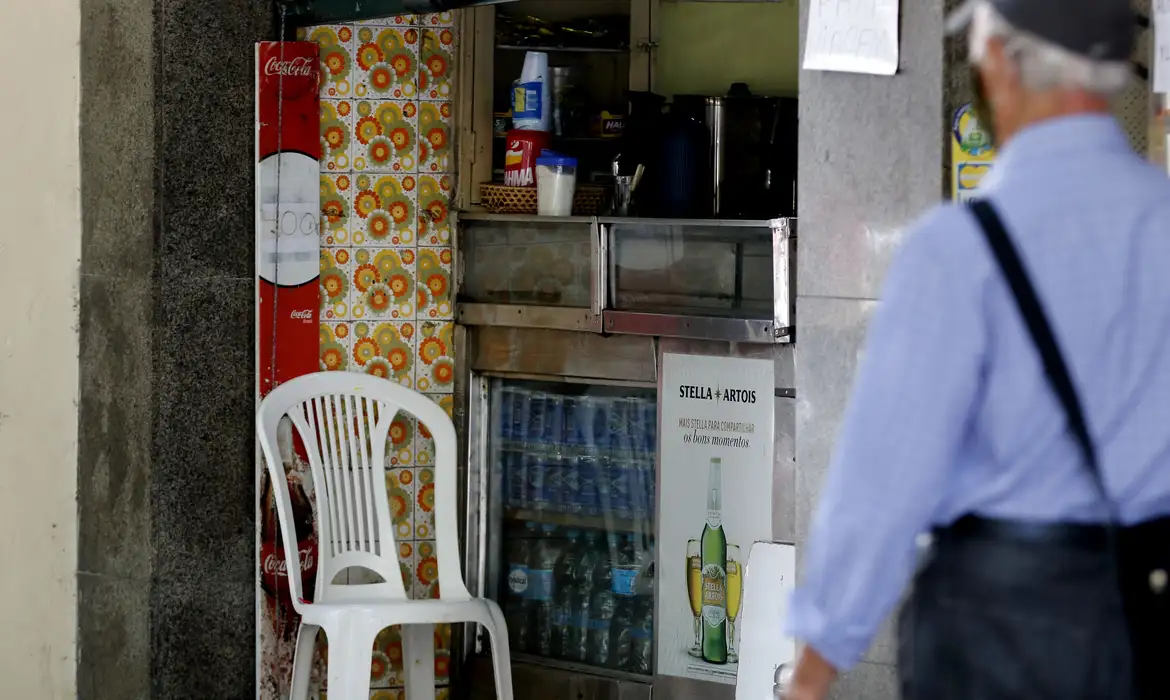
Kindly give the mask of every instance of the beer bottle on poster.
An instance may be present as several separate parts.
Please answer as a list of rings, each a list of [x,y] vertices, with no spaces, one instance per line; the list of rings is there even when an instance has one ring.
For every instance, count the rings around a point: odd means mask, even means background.
[[[707,518],[700,541],[702,577],[702,659],[711,664],[723,664],[728,663],[726,593],[727,542],[722,524],[721,501],[721,458],[711,458],[709,469],[707,508]]]

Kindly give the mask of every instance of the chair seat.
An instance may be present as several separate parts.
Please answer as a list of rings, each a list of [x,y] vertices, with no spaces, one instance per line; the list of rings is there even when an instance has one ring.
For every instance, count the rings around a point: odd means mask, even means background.
[[[486,624],[492,620],[492,602],[484,599],[473,598],[464,600],[418,599],[387,600],[383,599],[361,599],[306,605],[301,606],[303,620],[307,623],[328,627],[328,621],[350,616],[358,616],[385,626],[397,624],[417,624],[459,622],[478,622]]]

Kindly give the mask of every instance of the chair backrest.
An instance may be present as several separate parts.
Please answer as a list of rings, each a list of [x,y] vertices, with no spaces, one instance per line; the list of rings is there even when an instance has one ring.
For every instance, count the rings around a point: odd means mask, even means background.
[[[313,479],[319,563],[315,602],[339,602],[349,599],[406,598],[392,522],[386,483],[386,446],[391,423],[400,410],[413,415],[428,429],[434,439],[435,531],[440,591],[444,599],[470,599],[460,568],[457,516],[456,432],[445,410],[425,396],[390,381],[370,375],[346,372],[321,372],[300,377],[275,388],[261,403],[256,427],[272,484],[283,541],[296,543],[294,519],[277,435],[281,420],[288,415],[307,452]],[[305,599],[296,546],[285,547],[293,605],[299,609]],[[333,585],[335,574],[353,567],[366,568],[382,576],[383,583],[360,585]]]

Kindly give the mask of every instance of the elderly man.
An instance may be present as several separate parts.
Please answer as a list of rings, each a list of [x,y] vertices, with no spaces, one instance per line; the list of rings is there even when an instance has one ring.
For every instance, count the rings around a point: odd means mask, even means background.
[[[1127,83],[1134,24],[1128,0],[975,0],[953,22],[968,31],[977,112],[1000,148],[999,158],[975,206],[938,206],[917,224],[891,267],[805,552],[803,579],[793,599],[790,631],[805,643],[787,692],[790,700],[824,699],[837,672],[856,663],[914,575],[913,591],[902,607],[898,662],[906,700],[1170,699],[1170,615],[1165,594],[1170,557],[1170,180],[1132,151],[1107,106]],[[915,546],[921,533],[934,533],[929,549]]]

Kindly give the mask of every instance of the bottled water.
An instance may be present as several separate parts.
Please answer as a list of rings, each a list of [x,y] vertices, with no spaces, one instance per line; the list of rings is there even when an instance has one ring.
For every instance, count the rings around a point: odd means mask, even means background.
[[[635,555],[633,535],[626,535],[620,541],[617,560],[612,570],[612,591],[615,597],[615,610],[611,628],[611,638],[610,665],[614,668],[625,669],[632,665],[633,638],[637,615],[636,604],[636,587],[639,576],[639,568]]]
[[[650,675],[652,671],[653,656],[654,606],[653,598],[648,596],[639,596],[636,600],[634,618],[630,628],[631,646],[629,661],[621,667],[628,672],[645,675]]]
[[[572,637],[570,625],[573,614],[574,593],[576,589],[575,578],[582,553],[581,535],[577,530],[571,530],[567,532],[565,545],[554,572],[556,590],[554,596],[552,648],[552,656],[556,658],[569,658],[572,643]]]
[[[505,592],[504,611],[508,626],[510,647],[519,651],[524,651],[528,648],[529,630],[528,609],[529,579],[528,573],[532,539],[536,536],[537,527],[535,523],[529,522],[524,524],[523,529],[516,532],[508,540],[507,549],[508,569]]]
[[[595,569],[593,585],[593,595],[590,603],[587,660],[592,665],[606,667],[611,665],[611,640],[612,622],[616,607],[616,598],[612,590],[613,575],[611,554],[616,552],[618,545],[617,536],[611,533],[608,537],[609,548]]]
[[[543,656],[551,656],[554,623],[555,570],[559,554],[559,548],[554,538],[556,529],[555,525],[546,524],[541,527],[542,535],[531,550],[529,561],[528,578],[528,599],[529,613],[532,627],[529,645],[531,652]]]
[[[594,582],[594,574],[603,557],[597,531],[590,530],[585,533],[580,556],[577,561],[572,579],[573,588],[570,597],[571,610],[568,626],[568,643],[565,650],[565,658],[573,661],[584,662],[588,661],[588,633]]]

